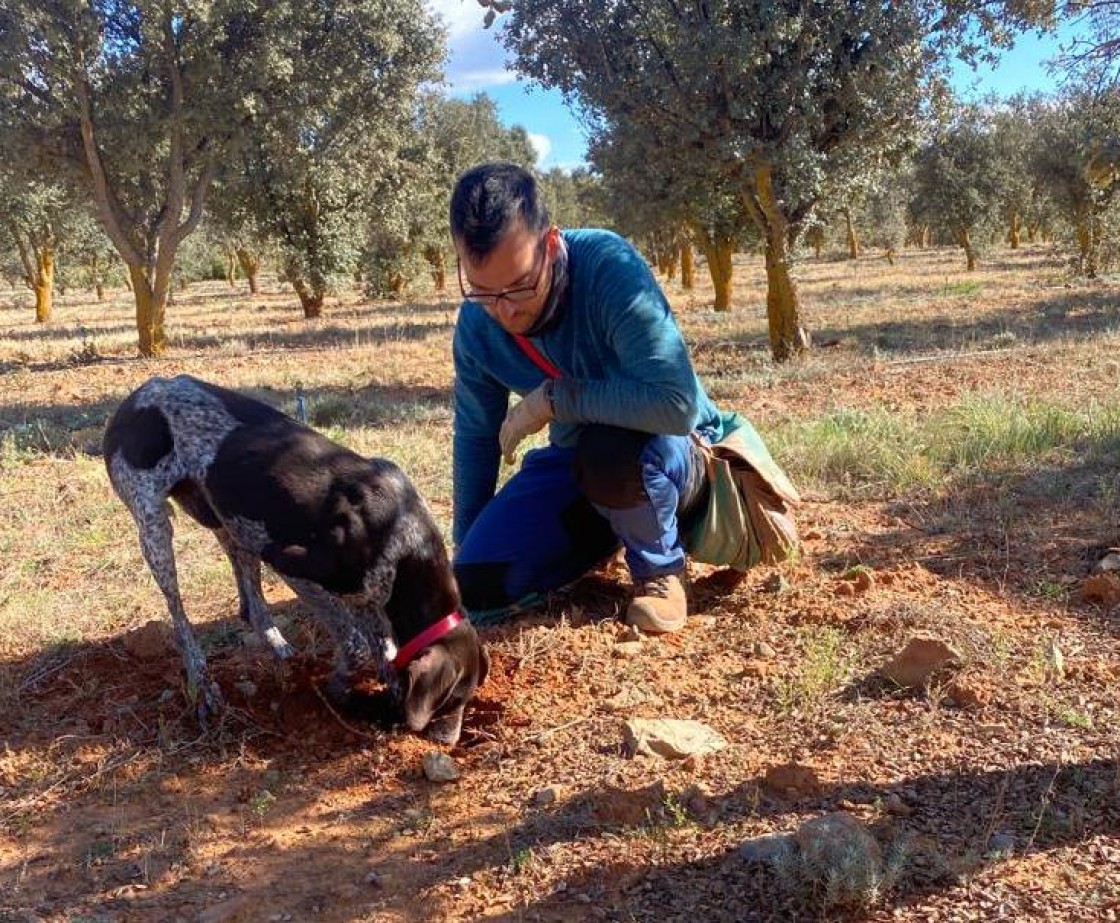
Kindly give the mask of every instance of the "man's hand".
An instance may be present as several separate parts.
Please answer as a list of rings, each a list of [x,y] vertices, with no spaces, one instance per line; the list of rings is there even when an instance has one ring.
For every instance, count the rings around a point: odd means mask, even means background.
[[[514,464],[516,447],[524,438],[541,430],[551,421],[553,414],[551,399],[552,380],[550,378],[529,393],[518,403],[509,410],[499,432],[499,442],[504,459],[507,464]]]

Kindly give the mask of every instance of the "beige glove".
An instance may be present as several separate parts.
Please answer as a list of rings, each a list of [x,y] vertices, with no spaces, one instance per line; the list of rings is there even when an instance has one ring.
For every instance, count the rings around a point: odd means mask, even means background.
[[[509,410],[499,432],[499,441],[503,457],[507,464],[513,464],[515,460],[515,452],[519,443],[528,436],[538,432],[553,419],[552,394],[553,380],[549,379],[529,393]]]

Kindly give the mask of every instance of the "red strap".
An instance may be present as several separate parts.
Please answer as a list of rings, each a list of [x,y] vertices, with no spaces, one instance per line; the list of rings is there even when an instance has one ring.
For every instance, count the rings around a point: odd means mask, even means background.
[[[416,656],[422,650],[441,638],[465,620],[460,612],[456,611],[431,625],[404,645],[398,652],[392,662],[394,668],[398,671],[403,670]]]
[[[528,338],[521,335],[513,334],[514,339],[526,354],[548,377],[555,379],[563,378],[559,368],[549,361]]]

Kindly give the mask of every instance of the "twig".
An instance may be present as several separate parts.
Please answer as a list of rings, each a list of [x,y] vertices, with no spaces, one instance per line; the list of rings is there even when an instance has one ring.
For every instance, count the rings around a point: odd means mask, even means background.
[[[337,722],[347,731],[365,739],[372,740],[379,740],[378,736],[362,730],[352,725],[345,720],[331,704],[316,684],[312,683],[312,687],[317,696]]]
[[[539,739],[590,720],[590,716],[584,716],[561,725],[532,734],[526,736],[524,740],[534,740]]]
[[[897,366],[931,362],[941,362],[959,359],[982,357],[999,357],[1005,355],[1006,350],[980,350],[961,353],[952,353],[923,356],[888,361],[882,364],[889,366]]]

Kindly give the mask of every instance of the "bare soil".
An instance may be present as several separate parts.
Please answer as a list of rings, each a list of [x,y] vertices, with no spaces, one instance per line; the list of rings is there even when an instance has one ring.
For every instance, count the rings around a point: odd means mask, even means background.
[[[100,306],[77,294],[62,299],[51,326],[36,328],[23,295],[0,307],[1,431],[33,448],[0,469],[0,921],[387,921],[1116,920],[1120,914],[1120,605],[1081,593],[1097,562],[1120,541],[1120,511],[1101,501],[1100,484],[1120,471],[1120,444],[934,494],[850,499],[811,485],[798,518],[806,548],[800,562],[736,575],[694,567],[691,622],[685,632],[620,649],[629,581],[615,562],[508,624],[483,630],[494,664],[452,757],[463,774],[456,783],[427,782],[420,762],[435,746],[391,725],[372,688],[370,714],[337,714],[317,691],[329,668],[326,640],[278,582],[266,589],[301,658],[283,669],[246,636],[236,617],[236,592],[209,537],[179,522],[186,601],[231,707],[219,727],[200,735],[182,693],[181,665],[126,516],[104,485],[95,453],[100,427],[119,399],[150,375],[185,371],[262,394],[290,410],[297,386],[311,393],[327,426],[358,431],[408,468],[442,521],[449,519],[449,346],[455,306],[446,300],[394,306],[344,298],[318,323],[302,320],[292,294],[274,290],[257,300],[213,283],[192,287],[169,312],[172,352],[159,362],[134,359],[127,295]],[[847,406],[921,415],[984,391],[1114,404],[1120,396],[1120,284],[1071,281],[1048,249],[1028,247],[965,276],[953,251],[902,254],[898,264],[813,261],[801,267],[809,322],[820,345],[812,356],[777,370],[767,363],[759,260],[741,258],[734,314],[712,315],[708,290],[670,292],[701,372],[719,403],[747,412],[762,430]],[[824,881],[806,882],[743,856],[743,843],[839,811],[863,821],[892,865],[892,879],[857,906],[837,901]],[[675,762],[627,755],[621,726],[628,717],[694,718],[716,728],[731,744],[715,755]],[[921,692],[893,689],[876,670],[914,634],[934,634],[960,651],[964,665]]]

